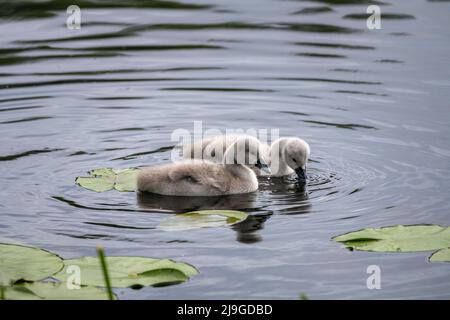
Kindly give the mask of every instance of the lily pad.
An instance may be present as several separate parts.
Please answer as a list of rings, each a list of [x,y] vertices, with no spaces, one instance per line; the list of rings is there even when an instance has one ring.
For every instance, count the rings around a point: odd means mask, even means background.
[[[177,214],[163,221],[159,224],[158,228],[164,231],[178,231],[195,229],[199,228],[218,227],[235,224],[244,220],[248,217],[247,213],[239,211],[227,210],[206,210],[202,211],[197,211],[181,214]]]
[[[187,281],[190,277],[198,274],[198,270],[188,264],[167,259],[157,259],[141,257],[106,257],[106,261],[111,282],[112,287],[122,288],[134,286],[159,286],[179,283]],[[81,271],[81,285],[104,286],[104,280],[102,271],[98,257],[81,257],[83,258],[64,260],[65,265],[64,269],[54,277],[64,282],[70,275],[66,273],[67,267],[71,265],[75,265],[79,267]]]
[[[0,272],[3,285],[9,285],[20,280],[29,281],[38,281],[49,277],[61,270],[63,266],[63,262],[60,257],[50,252],[41,249],[19,245],[7,244],[0,244]]]
[[[450,227],[445,227],[437,225],[415,225],[407,226],[400,225],[378,228],[368,228],[338,236],[333,238],[333,240],[340,242],[352,249],[364,251],[389,252],[411,252],[435,250],[450,247]]]
[[[32,283],[23,283],[15,285],[11,287],[6,287],[4,293],[6,300],[40,300],[44,299],[51,300],[104,300],[108,299],[107,293],[103,290],[99,288],[82,286],[78,289],[68,289],[65,283],[43,282],[36,282]]]
[[[429,260],[433,262],[450,262],[450,248],[446,248],[438,251],[437,251],[430,256]]]
[[[139,169],[124,169],[122,170],[115,170],[116,176],[116,178],[115,189],[122,192],[126,192],[135,191],[137,186],[137,181],[136,183],[137,175]]]
[[[108,191],[114,189],[123,192],[128,192],[135,191],[136,187],[136,179],[139,169],[134,168],[124,169],[100,168],[89,171],[89,177],[77,177],[75,181],[77,184],[86,189],[97,192],[101,192]]]

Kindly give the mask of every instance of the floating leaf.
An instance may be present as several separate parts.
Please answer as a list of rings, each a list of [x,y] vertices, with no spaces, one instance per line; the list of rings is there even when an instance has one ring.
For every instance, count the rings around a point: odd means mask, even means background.
[[[63,263],[61,258],[54,254],[44,250],[36,248],[9,244],[0,244],[0,267],[1,279],[4,285],[8,285],[19,280],[32,281],[38,281],[49,277],[61,270],[63,266]]]
[[[135,191],[137,184],[136,179],[138,171],[138,169],[126,169],[122,170],[115,170],[116,176],[116,178],[115,189],[122,192],[133,191]]]
[[[108,191],[114,188],[114,179],[108,178],[110,177],[79,177],[76,179],[76,183],[86,189],[97,192],[101,192]]]
[[[136,177],[139,169],[133,168],[125,169],[98,168],[100,169],[95,169],[89,172],[89,177],[77,177],[75,181],[77,184],[86,189],[97,192],[101,192],[108,191],[114,189],[124,192],[131,191],[135,191],[136,187]]]
[[[89,174],[96,176],[100,176],[111,177],[115,176],[116,173],[114,169],[110,168],[98,168],[90,171]]]
[[[206,210],[202,211],[195,211],[187,213],[174,215],[160,223],[158,228],[165,231],[177,231],[211,227],[218,227],[235,224],[244,220],[248,217],[247,213],[239,211],[227,210]]]
[[[446,248],[438,251],[437,251],[430,256],[429,260],[433,262],[450,262],[450,248]]]
[[[186,281],[192,276],[198,274],[198,271],[192,266],[188,264],[167,259],[157,259],[141,257],[106,257],[106,261],[111,282],[111,286],[121,288],[139,285],[142,286],[150,286],[165,285],[179,283]],[[66,272],[68,266],[75,265],[79,267],[81,271],[81,285],[104,286],[104,280],[99,260],[97,257],[81,257],[83,258],[64,260],[65,265],[64,269],[54,277],[64,282],[70,276]]]
[[[106,300],[108,297],[105,291],[99,288],[82,286],[78,289],[68,289],[65,283],[43,282],[35,282],[33,283],[25,283],[17,284],[11,287],[6,287],[4,295],[7,300],[39,300],[43,299],[52,300]]]
[[[348,247],[358,250],[366,251],[389,252],[410,252],[435,250],[450,247],[450,227],[444,227],[437,225],[419,225],[405,226],[400,225],[380,228],[368,228],[335,237],[333,239],[344,244]]]

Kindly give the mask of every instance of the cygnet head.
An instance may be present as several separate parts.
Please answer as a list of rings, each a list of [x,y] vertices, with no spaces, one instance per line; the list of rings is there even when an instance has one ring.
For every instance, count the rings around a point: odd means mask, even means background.
[[[307,142],[299,138],[288,138],[282,152],[282,155],[287,165],[295,171],[297,175],[300,182],[305,183],[307,178],[306,173],[306,166],[309,158],[310,152],[310,148]]]
[[[251,167],[253,166],[269,174],[271,173],[266,156],[263,151],[263,146],[259,140],[253,137],[243,137],[238,139],[230,146],[226,149],[224,156],[224,164],[239,164],[246,165]]]

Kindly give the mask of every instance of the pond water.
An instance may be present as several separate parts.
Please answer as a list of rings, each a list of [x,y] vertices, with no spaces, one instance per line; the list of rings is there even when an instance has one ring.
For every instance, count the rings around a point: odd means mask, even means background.
[[[86,1],[81,2],[81,30],[66,29],[66,1],[48,1],[45,5],[28,1],[0,3],[0,76],[0,241],[40,246],[69,258],[95,254],[95,245],[104,244],[107,254],[174,258],[195,265],[201,273],[185,284],[160,288],[126,289],[117,291],[120,299],[219,299],[297,299],[302,292],[312,299],[385,298],[450,298],[450,265],[427,262],[428,253],[390,254],[348,251],[330,237],[363,228],[403,224],[431,224],[450,225],[450,112],[450,1],[377,1],[382,11],[382,30],[369,30],[366,26],[366,7],[374,1],[339,0],[291,1],[260,0],[130,1]],[[204,128],[230,129],[279,128],[281,136],[301,136],[311,144],[312,152],[306,191],[283,179],[260,179],[260,191],[250,195],[205,199],[177,199],[113,191],[98,194],[78,187],[73,180],[91,169],[101,167],[123,168],[164,163],[170,160],[171,134],[177,128],[192,130],[194,121],[202,121]],[[246,210],[252,216],[242,223],[229,227],[167,232],[157,229],[159,223],[175,212],[209,208]],[[378,265],[381,269],[381,290],[367,290],[367,266]]]

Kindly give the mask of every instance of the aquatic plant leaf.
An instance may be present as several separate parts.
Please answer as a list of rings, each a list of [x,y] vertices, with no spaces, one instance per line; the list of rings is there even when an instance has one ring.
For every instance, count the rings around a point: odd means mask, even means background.
[[[49,277],[61,270],[63,266],[62,259],[53,253],[40,249],[31,247],[9,244],[0,244],[0,272],[3,285],[8,285],[20,280],[29,281],[38,281]]]
[[[157,259],[142,257],[116,257],[106,257],[106,261],[112,287],[122,288],[134,286],[158,286],[179,283],[187,281],[190,277],[198,274],[198,270],[188,264],[167,259]],[[73,265],[79,266],[81,273],[81,285],[105,286],[103,275],[100,263],[98,257],[81,257],[83,258],[64,260],[65,265],[64,269],[54,277],[64,282],[71,275],[66,273],[67,267]]]
[[[104,300],[108,299],[107,293],[103,290],[99,288],[86,286],[82,286],[78,289],[68,289],[66,283],[44,282],[35,282],[31,283],[22,283],[9,287],[5,287],[5,298],[8,300],[40,300],[44,299],[51,300]]]
[[[450,248],[446,248],[437,251],[430,256],[429,260],[433,262],[450,262]]]
[[[136,182],[138,170],[133,168],[134,169],[115,170],[116,176],[115,189],[122,192],[130,192],[135,191],[137,186]]]
[[[136,187],[136,178],[138,170],[134,168],[126,169],[99,168],[90,171],[88,177],[77,177],[75,181],[79,185],[84,188],[92,191],[99,192],[109,191],[110,190],[115,189],[122,192],[128,192],[135,191]]]
[[[114,169],[110,168],[98,168],[90,171],[89,172],[90,175],[95,176],[102,176],[109,177],[113,178],[114,177],[116,173]]]
[[[331,239],[342,243],[348,247],[357,250],[365,251],[388,252],[411,252],[435,250],[450,247],[450,227],[445,227],[437,225],[414,225],[408,226],[399,225],[379,228],[368,228],[338,236]]]
[[[201,211],[195,211],[182,214],[176,214],[163,221],[159,224],[158,228],[164,231],[175,231],[188,230],[200,228],[218,227],[235,224],[244,220],[248,217],[247,213],[239,211],[227,210],[205,210]]]
[[[99,176],[95,177],[77,177],[76,182],[78,184],[84,188],[93,191],[97,192],[101,192],[108,191],[114,188],[115,181],[115,177]]]

